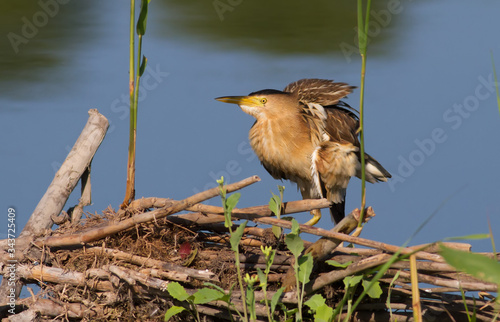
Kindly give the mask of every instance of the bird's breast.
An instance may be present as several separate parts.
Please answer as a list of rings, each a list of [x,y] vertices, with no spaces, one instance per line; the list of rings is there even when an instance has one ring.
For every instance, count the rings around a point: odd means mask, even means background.
[[[292,120],[277,122],[270,120],[259,120],[254,125],[250,131],[249,135],[250,143],[256,154],[260,160],[273,177],[279,179],[288,179],[295,182],[302,180],[310,180],[311,176],[311,156],[314,150],[308,132],[298,124]]]

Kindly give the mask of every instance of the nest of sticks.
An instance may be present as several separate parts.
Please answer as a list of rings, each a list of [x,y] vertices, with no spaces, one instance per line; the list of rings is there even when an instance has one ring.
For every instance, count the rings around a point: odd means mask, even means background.
[[[190,295],[209,282],[229,291],[236,281],[235,253],[230,249],[228,229],[224,225],[223,208],[204,205],[203,201],[219,196],[219,188],[214,188],[180,200],[156,198],[139,199],[117,211],[110,209],[82,219],[83,207],[90,203],[90,164],[108,126],[107,120],[95,110],[90,110],[90,120],[37,207],[13,247],[13,239],[0,240],[0,272],[3,276],[0,292],[0,316],[10,321],[70,320],[75,321],[162,321],[166,310],[173,305],[187,305],[174,300],[166,289],[172,281],[181,283]],[[426,321],[468,321],[472,311],[478,321],[491,321],[498,312],[493,306],[493,297],[488,292],[497,292],[497,285],[481,281],[455,270],[444,262],[436,246],[432,244],[404,248],[349,235],[358,227],[359,210],[354,210],[330,231],[301,225],[301,233],[320,237],[315,243],[305,242],[306,252],[312,254],[315,263],[310,282],[304,286],[307,294],[321,293],[331,307],[337,307],[345,292],[344,277],[362,274],[370,280],[381,265],[388,262],[394,253],[412,254],[416,269],[410,270],[410,261],[395,261],[380,279],[382,294],[378,299],[366,297],[351,316],[352,321],[413,321],[413,311],[418,310]],[[244,274],[255,275],[257,268],[265,269],[265,259],[259,246],[270,246],[277,250],[268,280],[268,300],[283,285],[288,286],[279,301],[289,309],[297,306],[292,266],[295,259],[284,245],[282,238],[277,239],[269,227],[273,225],[288,229],[292,226],[289,221],[275,218],[267,205],[232,210],[234,229],[242,219],[249,220],[240,244],[239,262]],[[235,310],[242,311],[243,305],[241,294],[235,289],[231,292],[232,311],[228,312],[226,303],[212,302],[197,306],[197,310],[204,321],[239,320]],[[323,199],[286,202],[282,206],[283,215],[330,207],[329,201]],[[60,211],[79,180],[82,184],[82,196],[79,203],[69,215]],[[257,320],[267,321],[263,291],[255,292]],[[255,176],[223,187],[229,194],[260,180]],[[448,247],[470,251],[470,244],[447,243]],[[36,284],[36,288],[26,288],[32,295],[18,298],[24,285]],[[336,268],[324,263],[330,259],[347,266]],[[178,321],[187,321],[192,317],[186,313],[173,317]],[[363,220],[368,220],[375,215],[369,207]],[[273,312],[275,320],[284,320],[280,312]],[[350,243],[355,247],[341,247],[342,243]],[[347,314],[344,307],[339,318]],[[313,320],[306,312],[305,320]],[[419,288],[419,292],[412,291],[412,286]],[[498,254],[486,254],[497,259]],[[51,229],[55,222],[60,227]],[[360,287],[354,296],[362,292]],[[418,293],[420,298],[411,298]]]
[[[122,320],[161,321],[167,309],[173,305],[185,305],[174,300],[165,289],[170,281],[180,282],[190,294],[203,287],[203,282],[211,282],[227,290],[237,281],[234,254],[230,248],[228,231],[224,226],[223,208],[196,203],[157,198],[135,200],[127,209],[116,212],[109,208],[99,215],[90,215],[80,223],[62,222],[58,228],[35,240],[23,251],[24,257],[19,263],[17,273],[24,283],[36,283],[40,288],[38,294],[19,300],[20,316],[37,316],[46,319],[108,321]],[[355,210],[332,231],[301,225],[302,231],[323,237],[314,243],[306,243],[308,251],[313,253],[316,265],[311,281],[305,288],[308,293],[321,293],[334,308],[344,295],[343,277],[365,273],[368,279],[376,272],[372,269],[388,261],[399,247],[348,235],[338,231],[353,229],[358,222]],[[496,292],[496,286],[458,272],[444,262],[433,245],[422,245],[403,249],[402,253],[409,253],[426,246],[425,250],[417,252],[418,281],[427,285],[420,289],[420,304],[425,320],[465,320],[469,311],[475,311],[478,320],[490,321],[496,313],[487,298],[463,297],[456,292],[469,291]],[[269,277],[269,297],[284,283],[291,269],[293,257],[265,224],[289,228],[291,222],[271,218],[271,211],[266,205],[233,210],[234,219],[247,219],[254,223],[247,226],[241,242],[240,263],[243,273],[256,274],[257,267],[265,269],[265,260],[259,246],[271,246],[278,250]],[[409,261],[395,262],[381,280],[383,295],[378,299],[366,298],[353,315],[353,319],[361,321],[374,320],[411,320],[413,307]],[[197,311],[209,321],[230,320],[226,304],[216,302],[197,306]],[[327,200],[307,200],[284,203],[284,213],[294,213],[328,206]],[[291,308],[297,305],[293,289],[282,296],[281,302]],[[226,188],[231,192],[259,179],[253,177]],[[323,263],[327,258],[342,263],[350,263],[346,268],[338,269]],[[265,306],[257,302],[256,310],[259,319],[267,320]],[[241,294],[233,290],[232,301],[237,309],[242,307]],[[364,248],[338,247],[341,241],[350,242]],[[468,249],[467,244],[449,243],[449,247]],[[188,211],[180,215],[175,209],[182,203]],[[205,192],[204,198],[217,195],[217,188]],[[258,301],[264,299],[264,294],[258,290],[255,297]],[[175,318],[183,322],[191,317],[187,314]],[[367,209],[368,218],[373,217],[373,210]]]

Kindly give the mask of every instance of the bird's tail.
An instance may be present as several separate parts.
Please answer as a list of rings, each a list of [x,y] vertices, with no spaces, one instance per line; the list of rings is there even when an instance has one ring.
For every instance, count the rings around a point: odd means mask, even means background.
[[[365,173],[366,181],[373,183],[382,181],[385,182],[392,176],[381,164],[368,154],[365,154]],[[337,194],[341,194],[339,199],[339,195],[333,195],[333,190],[323,191],[324,195],[326,191],[327,199],[331,201],[335,200],[336,202],[331,204],[330,211],[332,220],[337,224],[345,217],[345,201],[346,189],[342,189],[340,190],[335,190]],[[361,178],[361,171],[360,166],[355,175],[359,178]]]
[[[390,178],[391,178],[391,174],[377,161],[374,158],[367,154],[365,154],[365,173],[366,181],[373,183],[382,181],[385,182]],[[359,168],[356,173],[356,176],[361,179],[361,169]]]
[[[335,224],[335,225],[339,223],[345,216],[345,199],[338,203],[333,203],[331,207],[330,208],[330,212],[332,220]]]
[[[330,212],[332,221],[336,224],[338,224],[345,216],[345,205],[346,189],[343,189],[339,190],[335,193],[336,197],[335,199],[332,194],[333,194],[332,190],[325,191],[326,193],[326,198],[331,201],[335,200],[330,207]],[[339,197],[340,195],[340,199],[339,201]]]

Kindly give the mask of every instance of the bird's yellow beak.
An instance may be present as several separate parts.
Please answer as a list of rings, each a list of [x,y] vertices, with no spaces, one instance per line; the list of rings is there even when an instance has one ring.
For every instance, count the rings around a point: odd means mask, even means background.
[[[264,106],[263,105],[260,98],[259,97],[251,96],[229,96],[225,97],[221,97],[215,98],[216,100],[227,103],[236,104],[241,106],[258,107]]]

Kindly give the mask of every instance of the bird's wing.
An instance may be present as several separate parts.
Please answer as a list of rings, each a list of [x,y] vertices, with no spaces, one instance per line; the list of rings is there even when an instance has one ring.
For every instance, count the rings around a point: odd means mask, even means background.
[[[312,164],[311,171],[314,182],[314,190],[321,195],[336,203],[341,203],[344,199],[345,191],[350,178],[356,174],[356,169],[359,163],[357,155],[359,148],[359,143],[357,138],[358,120],[355,114],[345,108],[351,108],[340,100],[351,92],[356,87],[343,83],[336,83],[331,80],[315,79],[301,79],[286,86],[284,91],[296,96],[301,105],[301,114],[304,121],[310,130],[312,144],[316,147],[312,157]]]
[[[357,141],[355,132],[354,134],[354,141],[349,131],[353,126],[357,128],[357,119],[354,113],[347,110],[347,108],[355,110],[340,100],[342,98],[351,93],[355,87],[342,82],[336,83],[332,80],[316,79],[301,79],[286,86],[284,91],[294,95],[300,103],[302,116],[304,121],[309,128],[311,133],[311,140],[314,146],[318,146],[321,142],[331,140],[335,141],[339,140],[343,141],[347,139],[355,145]]]
[[[302,79],[291,83],[285,87],[284,91],[296,95],[299,101],[304,104],[310,104],[308,103],[319,104],[325,106],[335,105],[339,103],[340,99],[351,93],[355,86],[351,86],[345,83],[336,83],[332,80],[316,79]]]
[[[311,79],[303,79],[287,85],[284,91],[296,96],[300,104],[302,117],[306,125],[310,130],[310,138],[315,149],[312,154],[311,173],[313,180],[313,185],[312,189],[316,195],[322,196],[335,203],[338,211],[332,208],[332,214],[336,222],[343,217],[343,205],[347,186],[351,177],[360,173],[360,158],[358,134],[359,121],[354,109],[340,100],[351,92],[356,87],[343,83],[335,83],[331,80]],[[391,176],[381,165],[368,155],[367,160],[366,168],[367,182],[385,181]]]
[[[343,108],[332,107],[330,108],[325,108],[328,116],[326,121],[325,130],[331,142],[338,142],[341,144],[351,144],[355,147],[359,148],[360,145],[358,139],[359,120],[355,114]],[[387,181],[388,178],[392,178],[390,174],[379,162],[369,155],[365,153],[365,177],[368,182],[373,183],[380,181]],[[356,169],[356,176],[361,178],[361,156],[360,151],[356,151],[356,155],[359,163]]]
[[[327,117],[324,122],[325,133],[328,135],[328,141],[337,142],[343,144],[348,143],[352,144],[357,147],[359,147],[358,134],[359,125],[359,121],[355,114],[343,108],[339,108],[334,106],[325,108],[325,110]]]
[[[316,131],[311,131],[311,133],[321,133],[321,137],[316,139],[317,143],[316,148],[312,156],[312,175],[314,179],[316,187],[320,188],[323,192],[323,196],[335,203],[339,203],[344,200],[345,192],[349,181],[352,176],[356,175],[359,167],[359,143],[357,135],[359,124],[357,117],[351,112],[342,108],[338,108],[331,106],[324,109],[326,117],[320,123],[318,118],[308,117],[314,120]]]
[[[315,185],[321,189],[326,191],[326,198],[335,203],[339,203],[344,200],[345,192],[348,184],[351,177],[355,175],[359,162],[357,156],[358,147],[348,143],[342,144],[337,142],[325,141],[318,146],[313,153],[312,158],[312,173],[315,181]]]

